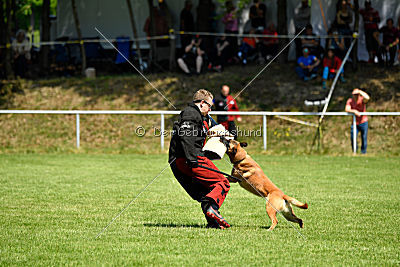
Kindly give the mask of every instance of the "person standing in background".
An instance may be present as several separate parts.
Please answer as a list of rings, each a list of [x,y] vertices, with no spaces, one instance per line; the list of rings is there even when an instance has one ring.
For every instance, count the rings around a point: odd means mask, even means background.
[[[295,34],[297,34],[305,27],[309,24],[310,24],[311,13],[311,9],[308,3],[308,0],[302,0],[301,2],[301,6],[297,8],[296,8],[294,16],[295,30],[296,30]],[[300,37],[295,39],[296,49],[296,58],[299,58],[302,54],[302,45]]]
[[[360,14],[362,15],[364,22],[364,28],[366,43],[366,47],[368,51],[369,57],[369,63],[373,63],[376,54],[379,46],[377,38],[378,29],[378,24],[380,21],[380,17],[378,11],[372,8],[370,0],[366,0],[365,3],[365,8],[360,10]]]
[[[194,21],[193,16],[191,12],[192,7],[192,3],[190,0],[186,0],[185,3],[184,9],[181,11],[180,16],[180,31],[189,32],[194,32]],[[185,35],[181,35],[181,46],[183,50],[191,43],[192,37],[191,35],[187,35],[183,34]]]
[[[223,85],[221,89],[221,91],[220,95],[215,98],[214,102],[216,109],[216,111],[239,111],[239,109],[236,101],[230,94],[229,96],[230,90],[230,89],[228,85]],[[243,121],[239,115],[218,115],[217,117],[217,121],[218,123],[223,125],[233,136],[234,134],[235,141],[237,138],[237,129],[235,123],[235,117],[239,122]]]
[[[260,26],[262,28],[261,32],[266,26],[266,16],[267,8],[265,4],[264,3],[260,3],[260,0],[253,0],[254,4],[250,7],[249,16],[251,23],[251,27],[258,30],[259,30]]]
[[[358,134],[358,132],[361,132],[361,141],[362,139],[361,152],[362,154],[366,154],[367,150],[367,144],[368,122],[368,117],[365,115],[361,115],[360,112],[366,112],[366,103],[370,100],[370,96],[365,92],[361,89],[355,88],[352,92],[352,98],[348,99],[346,104],[345,111],[351,113],[355,114],[356,118],[356,129],[353,129],[353,123],[351,129],[351,135],[350,135],[352,147],[353,149],[353,131],[356,130],[356,137]],[[356,144],[356,151],[358,149]]]
[[[226,5],[226,10],[225,14],[222,19],[222,21],[225,25],[225,33],[232,34],[238,34],[238,24],[237,11],[232,1],[227,1],[225,5]],[[238,40],[236,36],[227,36],[227,39],[232,49],[230,54],[227,59],[234,57],[238,47]]]
[[[214,32],[214,31],[212,23],[212,17],[215,16],[215,7],[213,11],[213,7],[214,5],[211,0],[199,0],[199,3],[197,7],[197,14],[196,27],[197,32]],[[201,36],[206,54],[210,54],[213,48],[214,43],[214,39],[213,36],[209,36],[205,35],[207,36]]]

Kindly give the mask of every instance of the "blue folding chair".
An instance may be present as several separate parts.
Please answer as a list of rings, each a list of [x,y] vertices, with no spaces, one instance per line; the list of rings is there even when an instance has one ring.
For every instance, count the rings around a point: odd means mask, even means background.
[[[130,43],[131,45],[130,38],[128,37],[117,37],[116,47],[121,53],[122,54],[118,53],[117,54],[115,61],[115,64],[119,64],[126,63],[127,61],[126,59],[130,60]]]

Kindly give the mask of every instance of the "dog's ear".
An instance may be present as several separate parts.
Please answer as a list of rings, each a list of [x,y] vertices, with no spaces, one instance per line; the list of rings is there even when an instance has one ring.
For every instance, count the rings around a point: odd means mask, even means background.
[[[245,142],[240,142],[240,146],[243,147],[247,147],[248,144]]]

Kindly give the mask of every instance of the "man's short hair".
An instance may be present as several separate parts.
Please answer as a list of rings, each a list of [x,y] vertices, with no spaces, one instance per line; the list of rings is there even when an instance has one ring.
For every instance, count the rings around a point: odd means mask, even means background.
[[[202,100],[204,100],[209,97],[212,99],[213,99],[213,97],[212,93],[204,89],[202,89],[198,90],[194,95],[193,98],[193,102],[198,102]]]

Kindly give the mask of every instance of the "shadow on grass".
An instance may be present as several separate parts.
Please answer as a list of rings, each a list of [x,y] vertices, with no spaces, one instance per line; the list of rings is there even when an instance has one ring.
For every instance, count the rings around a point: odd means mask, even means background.
[[[206,228],[206,225],[204,224],[185,224],[165,223],[144,223],[143,226],[148,227],[153,227],[172,228]],[[268,230],[271,227],[269,226],[264,226],[266,225],[259,226],[239,225],[234,225],[231,227],[236,228],[256,228]],[[292,228],[288,225],[281,225],[281,228],[283,228],[287,229]]]
[[[184,224],[166,223],[144,223],[143,225],[146,227],[156,227],[173,228],[206,228],[206,225],[204,224]]]

